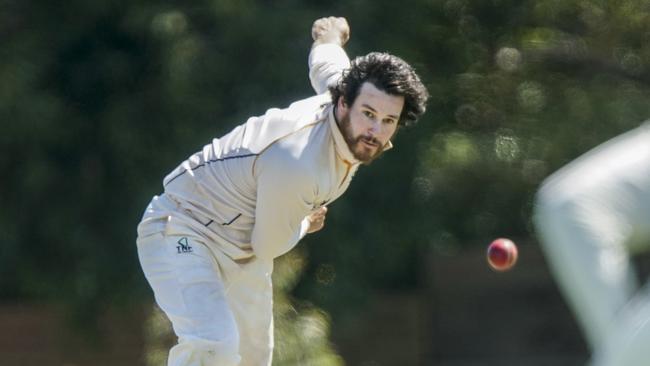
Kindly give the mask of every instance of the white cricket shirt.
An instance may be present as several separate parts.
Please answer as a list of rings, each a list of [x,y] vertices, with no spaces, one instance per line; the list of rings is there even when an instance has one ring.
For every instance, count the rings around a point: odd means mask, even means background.
[[[253,257],[274,258],[288,252],[305,234],[309,224],[304,218],[314,210],[335,200],[346,190],[359,164],[350,151],[335,121],[331,99],[326,87],[339,80],[342,69],[349,67],[349,61],[343,49],[335,45],[328,44],[314,47],[309,58],[311,84],[319,95],[292,104],[286,109],[269,109],[263,116],[253,117],[221,138],[217,138],[182,163],[164,179],[166,206],[174,220],[170,220],[168,225],[186,226],[208,237],[213,245],[234,260],[243,260]]]

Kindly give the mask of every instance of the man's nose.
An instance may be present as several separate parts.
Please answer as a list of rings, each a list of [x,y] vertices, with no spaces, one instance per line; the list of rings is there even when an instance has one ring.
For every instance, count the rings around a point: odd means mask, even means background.
[[[368,132],[373,136],[377,134],[381,131],[381,124],[377,121],[371,121],[370,125],[368,128]]]

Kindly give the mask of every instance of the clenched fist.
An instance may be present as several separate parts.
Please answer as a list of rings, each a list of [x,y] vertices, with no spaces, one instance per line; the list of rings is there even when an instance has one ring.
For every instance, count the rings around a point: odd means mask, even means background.
[[[349,40],[350,34],[350,29],[346,19],[342,17],[326,17],[318,19],[313,23],[312,30],[312,37],[314,41],[314,46],[316,45],[328,43],[334,43],[343,46]]]

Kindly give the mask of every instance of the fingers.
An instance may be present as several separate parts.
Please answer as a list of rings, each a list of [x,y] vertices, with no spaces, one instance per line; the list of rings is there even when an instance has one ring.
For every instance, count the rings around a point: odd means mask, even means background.
[[[312,30],[312,37],[315,44],[330,43],[335,43],[343,46],[349,39],[350,33],[350,29],[346,19],[342,17],[326,17],[318,19],[313,23]]]
[[[326,215],[327,211],[327,207],[323,206],[312,213],[308,216],[310,226],[307,232],[312,233],[320,230],[324,227],[325,223]]]
[[[318,209],[313,213],[312,212],[312,217],[314,220],[323,221],[324,221],[327,213],[327,209],[326,207],[322,207]]]
[[[342,41],[341,45],[343,45],[347,43],[350,37],[350,29],[349,25],[347,21],[344,17],[340,17],[335,19],[338,26],[341,31],[341,41]]]

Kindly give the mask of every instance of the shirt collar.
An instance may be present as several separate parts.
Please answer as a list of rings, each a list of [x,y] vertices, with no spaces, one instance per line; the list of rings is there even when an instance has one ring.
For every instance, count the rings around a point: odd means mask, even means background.
[[[328,114],[328,118],[335,144],[335,148],[337,153],[342,159],[348,163],[353,164],[360,164],[360,161],[356,159],[350,150],[347,143],[344,138],[334,116],[334,105],[332,104],[329,109]],[[393,146],[391,141],[389,140],[384,147],[384,151],[390,150]]]

